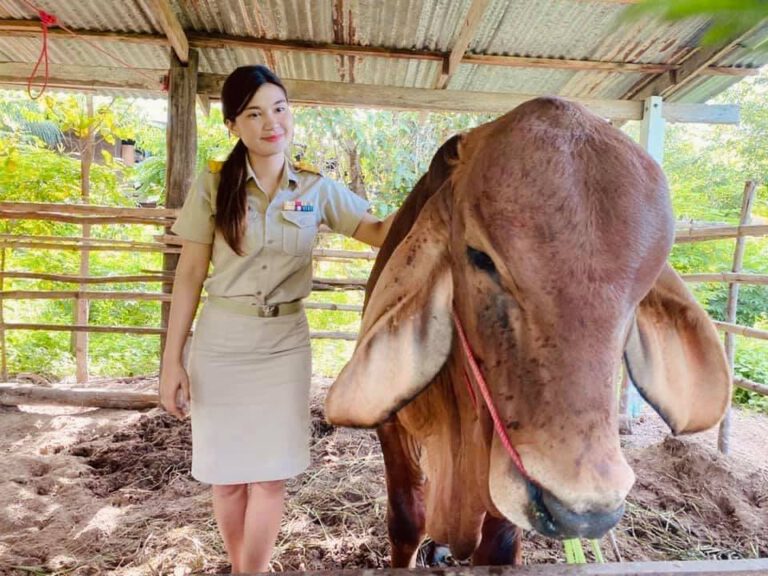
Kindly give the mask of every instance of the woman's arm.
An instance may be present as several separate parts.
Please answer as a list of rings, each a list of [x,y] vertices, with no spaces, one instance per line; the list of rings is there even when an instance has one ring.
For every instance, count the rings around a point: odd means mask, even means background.
[[[183,418],[189,401],[189,384],[187,375],[182,362],[182,352],[198,305],[203,283],[207,276],[211,253],[211,245],[184,240],[181,255],[176,269],[160,380],[160,399],[162,407],[177,418]]]
[[[392,224],[392,222],[397,212],[394,212],[382,221],[367,212],[356,229],[352,237],[362,242],[375,247],[380,247],[384,241]]]

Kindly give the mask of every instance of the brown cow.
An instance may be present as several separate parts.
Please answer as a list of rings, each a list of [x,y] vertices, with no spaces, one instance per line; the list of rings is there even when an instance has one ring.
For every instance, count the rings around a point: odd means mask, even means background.
[[[599,537],[618,521],[634,477],[620,450],[617,425],[616,381],[623,355],[636,386],[676,433],[697,432],[719,422],[732,391],[728,368],[716,331],[675,272],[665,262],[673,241],[673,220],[665,178],[656,163],[629,138],[577,104],[553,98],[539,98],[444,145],[400,211],[371,276],[360,338],[355,353],[328,393],[325,412],[332,424],[378,428],[385,460],[389,500],[388,519],[393,566],[414,566],[417,549],[425,533],[450,546],[456,558],[472,557],[476,565],[519,562],[519,525],[555,537]],[[469,389],[465,380],[471,354],[476,358],[508,438],[523,464],[518,469],[496,433],[474,376]],[[472,352],[463,352],[454,322],[463,324]]]

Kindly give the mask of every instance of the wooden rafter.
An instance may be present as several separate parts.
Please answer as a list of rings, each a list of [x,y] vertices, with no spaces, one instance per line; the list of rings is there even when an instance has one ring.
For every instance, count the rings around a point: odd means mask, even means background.
[[[490,0],[473,0],[469,8],[458,35],[449,56],[444,61],[435,86],[438,89],[445,89],[451,77],[456,71],[461,63],[467,49],[470,43],[474,37],[482,21],[482,17]]]
[[[285,79],[285,85],[294,103],[310,105],[356,106],[374,108],[502,113],[537,95],[533,94],[474,92],[450,90],[438,90],[332,82],[322,82]],[[93,68],[69,66],[64,72],[58,66],[52,70],[48,86],[75,89],[120,88],[124,90],[131,88],[158,93],[159,88],[150,86],[151,82],[137,72],[118,68],[99,68],[97,72]],[[672,103],[665,105],[664,116],[668,121],[731,124],[738,122],[738,106]],[[642,103],[633,101],[580,98],[573,98],[600,115],[616,120],[639,120],[642,116]],[[0,84],[26,85],[28,66],[0,63]],[[225,75],[200,74],[197,91],[214,99],[219,98]]]
[[[181,25],[168,0],[149,0],[150,5],[154,8],[154,12],[158,15],[159,20],[167,38],[177,56],[182,64],[186,65],[189,58],[189,43],[185,33]]]
[[[277,51],[313,53],[328,55],[345,55],[378,58],[405,59],[440,62],[445,62],[453,54],[436,51],[403,49],[315,42],[298,40],[286,40],[193,33],[186,34],[190,48],[211,48],[218,49],[233,47]],[[467,64],[521,68],[540,68],[621,73],[661,74],[678,70],[681,65],[630,62],[501,55],[462,54],[460,62]],[[89,40],[111,42],[125,42],[166,47],[170,42],[167,36],[152,34],[125,33],[77,30],[78,35]],[[39,23],[28,20],[0,20],[0,33],[7,37],[30,37],[40,34]],[[708,66],[699,73],[707,75],[723,75],[746,76],[759,74],[759,70],[754,68]],[[48,33],[53,38],[72,38],[67,32],[52,27]]]
[[[623,99],[643,100],[650,96],[658,95],[666,98],[679,91],[697,78],[706,73],[709,67],[729,53],[747,38],[767,24],[765,19],[733,39],[708,47],[699,47],[684,60],[677,69],[661,75],[651,80],[645,80],[631,89],[628,93],[624,95]]]

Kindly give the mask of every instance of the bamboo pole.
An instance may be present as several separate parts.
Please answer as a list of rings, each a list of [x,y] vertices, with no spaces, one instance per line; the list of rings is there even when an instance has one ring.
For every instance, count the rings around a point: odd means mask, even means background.
[[[6,251],[3,247],[0,251],[0,378],[4,381],[8,379],[7,360],[7,351],[6,336],[4,327],[4,300],[3,295],[4,293],[5,279]]]
[[[144,335],[162,335],[166,332],[164,328],[121,326],[68,325],[60,324],[5,323],[4,323],[0,327],[10,330],[30,330],[99,333],[118,333]],[[350,332],[330,331],[315,331],[310,333],[310,338],[317,339],[329,339],[353,341],[357,340],[357,333]],[[193,331],[190,331],[189,335],[193,336]]]
[[[90,177],[95,148],[95,136],[93,95],[89,93],[86,97],[86,109],[88,128],[84,140],[84,145],[81,151],[81,199],[84,205],[88,205],[90,198]],[[89,341],[87,332],[73,333],[74,342],[76,373],[76,380],[78,384],[88,383],[88,355]],[[75,299],[74,314],[74,323],[80,325],[87,325],[89,321],[89,300],[82,296],[85,285],[79,284],[80,291]],[[79,275],[85,278],[89,277],[90,251],[86,245],[80,248]],[[91,225],[84,223],[82,227],[82,236],[85,241],[90,240],[91,234]]]
[[[166,218],[175,219],[179,211],[178,209],[123,207],[116,207],[96,205],[53,203],[11,202],[0,202],[0,212],[30,212],[81,215],[97,215],[115,217],[121,217]]]
[[[88,238],[68,236],[22,235],[24,234],[0,234],[0,241],[6,242],[27,241],[60,242],[66,242],[76,244],[83,244],[92,245],[102,243],[102,244],[134,246],[156,247],[166,244],[160,241],[150,242],[144,242],[129,240],[106,238],[98,238],[94,237]],[[159,238],[162,236],[153,236]]]
[[[149,247],[141,246],[118,245],[96,244],[78,244],[51,242],[21,241],[16,241],[0,240],[0,248],[19,248],[43,250],[70,250],[75,251],[79,250],[100,251],[125,252],[159,252],[171,254],[180,254],[181,249],[159,245]],[[90,228],[91,224],[83,224],[84,227],[89,226]]]
[[[723,272],[721,273],[712,273],[690,274],[682,275],[683,280],[694,283],[713,282],[722,282],[748,284],[763,285],[768,284],[768,275],[743,273],[737,273]]]
[[[61,290],[47,291],[14,290],[10,291],[0,292],[0,297],[9,300],[42,300],[87,298],[89,300],[140,301],[170,301],[170,295],[163,293],[139,292],[97,291],[65,291]]]
[[[12,406],[23,405],[64,405],[68,406],[139,410],[153,408],[158,406],[158,394],[152,393],[85,388],[58,389],[26,384],[0,383],[0,405]]]
[[[678,228],[675,232],[675,242],[680,243],[733,238],[747,236],[763,236],[768,235],[768,225],[741,225],[737,226],[723,226],[701,227],[691,226],[686,229]]]
[[[729,334],[733,334],[761,340],[768,340],[768,331],[744,326],[733,323],[722,322],[718,321],[713,321],[713,324],[720,330]]]
[[[0,210],[0,219],[30,220],[54,221],[78,224],[139,224],[157,226],[169,226],[173,224],[173,219],[165,218],[102,216],[74,216],[66,214],[52,213],[26,212],[6,211]]]
[[[74,275],[41,273],[14,271],[4,273],[6,278],[26,279],[35,280],[46,280],[55,282],[81,284],[107,284],[111,283],[164,282],[172,279],[172,276],[167,276],[155,272],[138,275],[123,275],[92,277],[83,277]]]
[[[121,301],[125,300],[146,301],[159,301],[163,302],[170,301],[171,295],[166,293],[156,292],[129,292],[107,291],[45,291],[11,290],[9,291],[0,291],[0,297],[9,300],[39,300],[77,298],[78,296],[92,300],[110,300]],[[309,309],[332,311],[361,312],[363,306],[331,303],[304,302],[304,308]],[[206,301],[205,296],[200,301]]]
[[[762,395],[768,396],[768,385],[760,383],[755,382],[747,379],[741,378],[734,378],[733,382],[735,386],[758,393]]]
[[[748,225],[751,220],[751,213],[754,202],[757,185],[757,181],[747,181],[744,188],[742,205],[740,217],[740,228]],[[718,440],[718,449],[726,455],[730,452],[729,443],[730,439],[731,415],[730,398],[729,405],[719,427]],[[726,312],[726,323],[731,324],[736,323],[737,315],[739,288],[739,283],[730,283]],[[736,240],[735,245],[732,272],[737,273],[741,272],[745,247],[745,237],[740,235]],[[725,340],[725,349],[732,375],[735,363],[735,340],[733,331],[726,331]],[[768,339],[768,332],[766,332],[766,339]]]

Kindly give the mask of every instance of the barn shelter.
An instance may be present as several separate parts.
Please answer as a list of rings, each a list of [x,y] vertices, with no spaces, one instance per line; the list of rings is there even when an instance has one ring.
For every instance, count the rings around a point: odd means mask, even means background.
[[[0,0],[0,86],[24,88],[46,44],[48,59],[47,81],[44,62],[38,67],[33,93],[46,83],[48,90],[75,90],[103,94],[154,96],[169,101],[167,196],[164,209],[121,209],[84,205],[40,205],[0,202],[0,218],[42,218],[83,224],[83,236],[64,242],[49,238],[3,239],[2,248],[79,249],[87,262],[88,250],[156,250],[165,253],[165,272],[134,281],[161,281],[165,294],[88,291],[92,285],[111,281],[87,275],[51,278],[72,283],[78,289],[71,292],[4,292],[0,283],[0,337],[9,329],[71,330],[83,338],[90,332],[132,332],[124,327],[90,326],[87,321],[87,301],[98,298],[153,299],[167,303],[179,245],[166,236],[149,246],[98,243],[88,237],[88,225],[146,222],[165,228],[170,225],[194,177],[197,109],[205,111],[218,96],[222,81],[235,66],[258,63],[269,65],[284,79],[293,101],[299,104],[502,113],[535,95],[554,94],[577,100],[613,122],[641,120],[643,145],[661,162],[664,122],[737,123],[739,110],[733,106],[703,104],[735,82],[754,73],[768,60],[768,52],[750,49],[768,40],[768,23],[762,22],[708,47],[696,43],[710,23],[702,18],[671,24],[648,19],[625,22],[620,16],[634,0],[463,0],[452,2],[437,0],[306,0],[300,1],[191,0]],[[14,298],[75,298],[85,315],[75,325],[27,325],[2,323],[2,300]],[[144,406],[155,402],[154,394],[127,394],[20,387],[13,385],[0,392],[19,403],[58,402]],[[767,226],[749,226],[749,206],[756,187],[747,185],[741,227],[680,230],[678,241],[737,237],[734,270],[718,277],[737,288],[739,282],[768,283],[768,278],[738,273],[745,235],[765,235]],[[719,324],[724,331],[766,339],[768,333],[734,325],[736,297],[730,322]],[[730,573],[757,573],[766,566],[733,565]],[[317,280],[317,287],[338,286],[361,288],[358,284]],[[314,333],[315,337],[354,339],[354,334]],[[133,329],[136,333],[163,334],[162,326]],[[765,393],[766,385],[741,380],[738,384]],[[653,573],[681,573],[678,567],[656,567]],[[82,355],[79,374],[87,380],[87,355]],[[690,281],[714,280],[702,274]],[[346,257],[335,252],[315,256]],[[355,258],[371,258],[371,253],[360,253]],[[14,271],[17,278],[30,272]]]
[[[642,144],[661,162],[665,122],[738,123],[738,107],[703,103],[745,76],[755,75],[768,58],[768,51],[752,49],[768,41],[768,22],[762,21],[708,46],[697,42],[712,23],[702,17],[668,24],[651,18],[627,19],[621,15],[637,0],[463,0],[450,3],[436,0],[376,1],[350,0],[259,1],[225,0],[115,0],[74,2],[63,0],[0,0],[0,86],[20,88],[74,90],[103,94],[138,95],[168,99],[166,210],[121,210],[92,206],[0,205],[3,219],[45,213],[85,224],[141,220],[168,227],[182,203],[195,172],[196,108],[206,111],[219,94],[224,77],[238,65],[263,63],[283,77],[293,102],[312,105],[503,113],[535,95],[553,94],[578,101],[614,123],[640,119]],[[178,245],[165,238],[165,292],[177,259]],[[762,233],[758,230],[720,230],[721,237]],[[711,237],[716,232],[687,230],[689,239]],[[80,358],[79,380],[87,379],[86,358]],[[95,327],[70,326],[83,337]],[[88,249],[87,230],[78,245]],[[147,328],[145,333],[163,333],[161,328]],[[78,316],[87,325],[87,314]]]
[[[463,0],[449,3],[436,0],[378,1],[348,0],[305,0],[300,2],[223,0],[117,0],[74,2],[62,0],[0,0],[0,86],[22,88],[34,76],[32,90],[76,90],[104,94],[137,95],[168,99],[168,154],[166,210],[114,212],[102,207],[0,205],[4,219],[44,212],[87,224],[110,218],[148,221],[168,227],[185,196],[195,172],[196,108],[206,111],[218,97],[224,77],[239,64],[266,63],[284,79],[293,102],[314,105],[503,113],[535,95],[553,94],[576,100],[613,122],[641,120],[641,143],[661,162],[665,122],[738,123],[738,108],[730,105],[708,105],[703,103],[745,76],[754,75],[768,59],[768,51],[752,49],[768,41],[768,22],[762,21],[708,46],[697,42],[712,23],[702,17],[668,24],[651,18],[627,19],[621,15],[637,0]],[[164,244],[166,277],[174,270],[179,246]],[[72,326],[82,340],[95,327]],[[79,381],[87,378],[86,358],[80,357]],[[79,241],[80,248],[87,248],[87,231]],[[161,328],[147,328],[145,333],[163,333]],[[751,232],[720,231],[727,236]],[[80,322],[87,325],[87,315],[79,314]],[[702,234],[689,229],[689,237]]]

